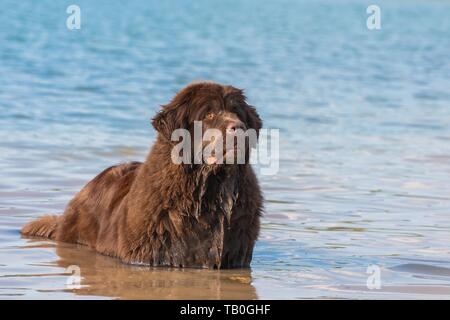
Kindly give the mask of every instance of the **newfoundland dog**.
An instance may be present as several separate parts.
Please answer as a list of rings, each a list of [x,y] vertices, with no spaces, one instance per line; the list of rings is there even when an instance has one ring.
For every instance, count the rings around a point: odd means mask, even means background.
[[[234,132],[253,129],[257,136],[263,124],[254,107],[247,104],[242,90],[214,83],[203,82],[189,85],[178,93],[152,120],[152,125],[158,131],[157,139],[144,163],[133,162],[110,167],[91,180],[70,202],[61,216],[45,216],[24,225],[22,235],[44,237],[59,241],[86,245],[103,254],[118,258],[127,263],[179,267],[224,268],[249,267],[255,242],[258,236],[263,199],[255,174],[249,162],[249,155],[252,145],[245,140],[245,159],[243,163],[217,161],[230,151],[227,143],[222,155],[213,152],[205,161],[174,163],[173,150],[180,141],[173,141],[172,133],[177,129],[184,129],[190,133],[194,132],[194,125],[200,123],[202,130],[212,129],[219,130],[226,137]],[[202,140],[201,151],[208,146]],[[197,156],[195,151],[185,159]],[[195,149],[195,142],[187,145]],[[238,151],[235,144],[231,151]]]

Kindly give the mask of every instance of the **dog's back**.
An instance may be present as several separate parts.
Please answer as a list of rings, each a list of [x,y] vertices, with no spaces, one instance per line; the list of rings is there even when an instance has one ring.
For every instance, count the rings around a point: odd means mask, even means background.
[[[106,241],[98,237],[99,232],[106,228],[110,228],[110,225],[116,221],[114,215],[120,207],[120,204],[128,193],[136,175],[136,171],[142,163],[136,162],[132,162],[107,168],[92,180],[71,200],[62,216],[47,215],[25,225],[22,229],[21,233],[27,236],[46,237],[54,240],[68,242],[84,244],[94,248],[99,247],[111,247],[115,241],[112,237],[108,245],[98,243],[99,240]]]

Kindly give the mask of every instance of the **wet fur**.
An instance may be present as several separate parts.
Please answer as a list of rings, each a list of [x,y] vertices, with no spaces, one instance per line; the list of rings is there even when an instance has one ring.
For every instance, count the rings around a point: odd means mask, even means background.
[[[170,156],[173,145],[169,138],[171,130],[189,126],[190,117],[209,100],[221,104],[222,108],[242,108],[240,117],[250,128],[261,129],[261,122],[253,107],[246,105],[241,91],[232,87],[209,83],[187,86],[153,119],[153,124],[159,133],[156,141],[144,163],[134,162],[111,167],[105,170],[88,183],[70,202],[62,216],[45,216],[24,226],[22,230],[23,235],[45,237],[59,241],[84,244],[103,254],[119,258],[126,263],[135,263],[160,266],[222,268],[249,267],[252,257],[253,248],[258,235],[262,205],[262,198],[258,183],[250,164],[233,165],[195,166],[173,164]],[[230,226],[225,218],[226,212],[231,212]]]

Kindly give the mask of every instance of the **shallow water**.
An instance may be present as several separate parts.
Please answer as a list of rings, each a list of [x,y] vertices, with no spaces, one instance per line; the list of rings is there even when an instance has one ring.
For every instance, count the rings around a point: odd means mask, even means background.
[[[280,299],[315,298],[450,298],[450,58],[449,1],[378,1],[382,11],[382,30],[366,30],[366,1],[231,1],[218,1],[182,2],[116,1],[76,1],[82,11],[82,30],[70,31],[66,28],[66,1],[16,1],[2,1],[0,43],[0,298],[96,298]],[[127,266],[82,247],[38,239],[22,239],[18,231],[25,222],[44,214],[61,212],[74,193],[103,168],[119,162],[143,159],[155,135],[148,122],[160,105],[167,102],[178,89],[195,79],[209,79],[245,88],[250,103],[256,106],[267,128],[280,128],[280,171],[274,176],[259,176],[266,200],[266,211],[251,270],[208,271],[204,270],[175,270]],[[370,264],[380,267],[381,289],[368,289],[366,284]],[[80,288],[66,285],[69,265],[79,266],[82,278]]]

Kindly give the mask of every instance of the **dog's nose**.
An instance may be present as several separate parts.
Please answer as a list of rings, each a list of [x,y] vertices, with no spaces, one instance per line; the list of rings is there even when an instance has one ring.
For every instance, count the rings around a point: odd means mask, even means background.
[[[243,122],[239,120],[233,120],[229,122],[226,129],[228,133],[233,133],[237,130],[239,129],[244,130],[246,128]]]

